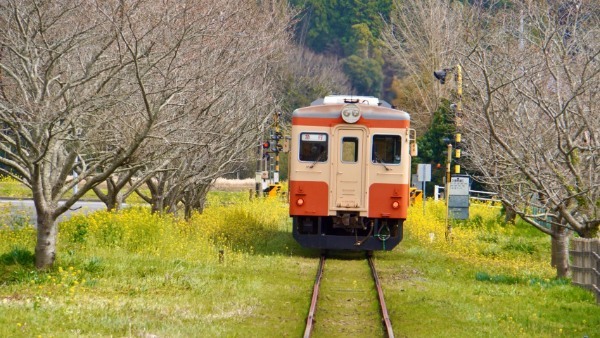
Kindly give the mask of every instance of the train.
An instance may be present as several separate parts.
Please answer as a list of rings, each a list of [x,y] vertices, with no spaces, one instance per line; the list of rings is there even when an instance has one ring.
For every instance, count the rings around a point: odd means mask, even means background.
[[[326,250],[347,250],[360,251],[391,250],[401,242],[410,199],[409,190],[411,175],[411,158],[417,155],[416,132],[410,126],[410,115],[373,96],[331,95],[316,100],[309,106],[296,109],[292,115],[289,166],[289,214],[293,221],[293,237],[302,247]]]

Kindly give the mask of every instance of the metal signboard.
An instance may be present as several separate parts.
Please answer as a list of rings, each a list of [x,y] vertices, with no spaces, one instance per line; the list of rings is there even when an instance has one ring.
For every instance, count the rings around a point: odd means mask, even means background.
[[[417,171],[417,175],[418,179],[416,179],[420,182],[430,182],[431,180],[431,164],[418,164]]]
[[[455,175],[451,177],[449,190],[448,205],[449,211],[452,218],[457,219],[469,219],[469,204],[470,206],[469,198],[470,178],[466,175]]]
[[[449,192],[450,190],[450,196],[454,196],[458,195],[467,196],[469,195],[469,177],[467,176],[452,176],[451,178],[450,187]]]

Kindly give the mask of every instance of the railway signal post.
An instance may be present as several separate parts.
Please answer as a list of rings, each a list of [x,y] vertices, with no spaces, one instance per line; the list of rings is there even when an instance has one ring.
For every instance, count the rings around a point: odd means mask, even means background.
[[[455,77],[457,88],[457,102],[455,105],[455,135],[454,139],[455,145],[455,154],[454,175],[451,174],[452,150],[452,144],[448,144],[448,153],[446,173],[445,195],[446,203],[446,237],[451,239],[451,226],[449,218],[464,219],[468,218],[468,208],[469,204],[468,195],[468,188],[466,198],[462,195],[453,197],[451,192],[456,184],[462,184],[464,181],[464,175],[461,175],[460,161],[462,145],[461,144],[462,138],[460,133],[462,126],[462,67],[458,64],[451,68],[447,68],[434,72],[434,76],[442,85],[444,84],[448,73],[455,73]],[[453,208],[451,213],[450,207],[451,203]]]
[[[284,138],[279,125],[279,119],[281,115],[281,112],[274,112],[273,119],[272,129],[270,130],[268,139],[262,142],[261,147],[261,163],[264,163],[257,174],[257,183],[260,179],[262,193],[266,196],[271,197],[276,196],[282,190],[282,186],[280,183],[280,152],[284,152],[283,145],[280,143]],[[274,154],[274,163],[270,165],[271,158],[271,154]],[[257,185],[257,195],[258,193],[258,183]]]

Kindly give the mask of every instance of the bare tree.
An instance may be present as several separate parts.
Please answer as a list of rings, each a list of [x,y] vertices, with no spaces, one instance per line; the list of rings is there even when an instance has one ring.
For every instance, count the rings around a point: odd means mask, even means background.
[[[467,169],[480,173],[478,179],[497,192],[507,206],[523,219],[552,238],[552,261],[559,277],[568,275],[568,234],[575,232],[583,237],[595,237],[600,225],[600,199],[599,142],[600,119],[598,113],[600,72],[599,5],[591,1],[539,2],[530,1],[506,6],[492,2],[483,2],[463,7],[433,0],[401,5],[386,35],[386,41],[400,62],[404,61],[405,69],[433,69],[455,63],[462,65],[464,72],[464,113],[459,125],[466,148],[463,153],[468,160]],[[422,90],[434,92],[433,88],[424,85]]]
[[[96,7],[88,2],[74,2],[67,4],[40,3],[18,0],[3,2],[0,8],[1,21],[0,30],[2,85],[0,105],[0,118],[2,125],[0,146],[5,154],[0,160],[5,165],[1,170],[19,180],[32,189],[37,215],[38,237],[36,247],[36,266],[40,268],[50,267],[54,263],[57,232],[55,221],[57,217],[68,209],[76,200],[106,175],[117,168],[131,154],[132,146],[128,144],[119,153],[103,151],[92,156],[80,156],[80,150],[86,147],[98,147],[88,131],[92,129],[103,130],[103,121],[114,108],[119,106],[117,95],[113,96],[118,81],[110,80],[130,65],[132,60],[128,58],[116,59],[114,53],[118,38],[113,34],[98,34],[98,31],[113,31],[109,22],[101,16]],[[59,199],[76,184],[85,179],[95,170],[103,170],[96,180],[87,180],[81,190],[63,204],[59,204]],[[78,179],[68,178],[75,171],[79,172]]]
[[[289,18],[284,8],[274,7],[274,2],[264,5],[242,2],[223,1],[219,6],[219,23],[214,30],[202,37],[193,51],[196,58],[202,60],[197,69],[201,75],[192,90],[186,94],[186,110],[191,111],[182,122],[182,126],[170,140],[171,144],[176,147],[178,156],[170,165],[172,170],[162,171],[146,182],[151,195],[142,197],[153,205],[153,211],[177,212],[179,203],[183,203],[188,218],[193,210],[202,210],[206,194],[214,179],[230,172],[245,160],[247,148],[255,145],[259,132],[266,121],[266,117],[276,108],[274,75],[284,58],[289,36],[286,30],[289,24]]]
[[[0,120],[2,127],[0,138],[2,172],[18,179],[32,189],[37,215],[36,267],[43,268],[51,267],[56,257],[57,218],[74,204],[82,195],[120,170],[129,171],[141,168],[140,151],[149,140],[162,140],[177,132],[172,126],[181,126],[181,109],[172,108],[184,106],[189,93],[201,83],[209,83],[213,78],[191,70],[199,67],[205,60],[193,58],[196,54],[186,46],[209,48],[197,42],[208,25],[217,25],[229,14],[213,4],[194,2],[188,3],[176,1],[159,4],[145,0],[45,2],[29,0],[9,0],[0,3],[0,82]],[[237,51],[233,45],[216,57],[226,60],[235,56]],[[80,189],[70,197],[65,194],[77,184]]]
[[[560,277],[568,275],[568,234],[573,231],[584,237],[595,237],[600,225],[600,152],[598,103],[600,86],[600,42],[598,38],[600,29],[597,5],[573,2],[560,4],[529,2],[513,11],[507,10],[494,13],[482,13],[486,20],[487,30],[467,35],[464,64],[469,85],[465,119],[465,140],[468,145],[467,154],[473,167],[482,173],[480,179],[497,192],[504,202],[526,221],[553,238],[552,261]]]
[[[464,21],[461,16],[462,5],[458,2],[441,1],[437,0],[411,1],[394,0],[395,10],[391,13],[390,18],[382,35],[383,42],[391,56],[391,60],[400,67],[400,75],[403,80],[411,84],[410,106],[416,107],[416,111],[411,111],[415,126],[420,129],[427,129],[438,106],[442,92],[449,87],[438,87],[432,75],[432,71],[447,67],[452,67],[458,63],[457,47],[464,27]]]

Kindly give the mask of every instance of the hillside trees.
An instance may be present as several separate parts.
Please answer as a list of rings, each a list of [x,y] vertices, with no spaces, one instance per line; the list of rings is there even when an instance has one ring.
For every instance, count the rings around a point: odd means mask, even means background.
[[[281,67],[278,74],[280,103],[282,111],[289,114],[282,116],[291,122],[291,112],[297,108],[310,105],[310,103],[316,99],[327,95],[345,93],[350,91],[350,86],[349,81],[343,72],[341,64],[337,59],[333,57],[315,53],[305,48],[298,46],[294,46],[288,55],[286,63],[286,67]]]
[[[411,121],[419,131],[424,131],[430,128],[441,97],[448,97],[451,86],[439,86],[432,75],[433,70],[454,66],[458,61],[455,48],[459,45],[458,41],[463,24],[460,16],[455,14],[457,9],[462,6],[455,2],[446,2],[435,0],[411,1],[404,1],[394,0],[394,6],[395,10],[390,14],[390,18],[382,34],[382,40],[384,45],[394,61],[400,67],[399,78],[395,87],[401,89],[410,94],[399,93],[397,102],[393,102],[401,107],[412,107],[406,109],[411,112]]]
[[[268,77],[270,67],[281,50],[272,47],[285,44],[285,34],[281,34],[285,20],[277,21],[259,8],[246,6],[245,2],[214,1],[159,3],[142,0],[97,2],[84,0],[52,3],[26,0],[7,0],[0,5],[0,118],[2,129],[0,140],[2,172],[11,175],[32,189],[37,216],[36,267],[49,268],[56,258],[57,218],[88,191],[115,174],[136,173],[137,179],[151,171],[173,169],[169,159],[188,155],[180,145],[211,148],[199,138],[182,138],[190,135],[218,133],[217,123],[226,123],[233,131],[236,120],[224,121],[222,115],[233,111],[224,104],[220,110],[211,110],[219,100],[225,100],[225,87],[256,84],[248,79]],[[236,101],[238,105],[251,108],[243,111],[254,121],[262,121],[252,116],[256,102],[269,102],[269,92],[253,91],[253,96]],[[268,28],[252,36],[253,23]],[[248,11],[245,22],[238,16],[241,10]],[[243,59],[230,73],[233,59]],[[71,196],[65,194],[76,185],[80,188]],[[203,130],[197,127],[196,121],[202,121]],[[242,131],[252,133],[250,124]],[[237,25],[248,26],[247,30],[239,30]],[[241,133],[236,130],[230,137]],[[211,153],[208,158],[218,157]]]
[[[366,24],[363,23],[352,26],[352,33],[349,37],[350,42],[347,51],[349,56],[342,61],[343,68],[351,82],[355,91],[361,93],[377,96],[381,93],[384,78],[383,71],[384,62],[381,50],[381,43],[374,36]]]
[[[344,66],[344,71],[351,83],[352,87],[357,94],[379,96],[382,91],[384,62],[381,55],[381,47],[378,40],[383,26],[383,19],[386,19],[391,9],[391,0],[364,1],[358,0],[326,1],[322,0],[310,0],[308,1],[291,1],[291,3],[303,9],[296,35],[301,44],[307,46],[314,51],[340,57]]]

